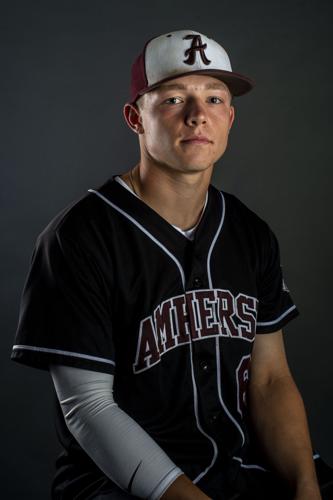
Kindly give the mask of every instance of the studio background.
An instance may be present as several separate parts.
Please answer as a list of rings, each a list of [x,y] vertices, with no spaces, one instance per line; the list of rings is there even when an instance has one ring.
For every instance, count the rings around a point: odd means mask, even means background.
[[[331,1],[245,1],[238,0],[114,2],[110,0],[84,1],[14,1],[1,1],[1,216],[1,369],[2,391],[1,420],[1,491],[3,498],[44,500],[48,498],[56,457],[60,450],[55,434],[52,396],[53,386],[49,373],[12,363],[10,357],[18,316],[20,298],[36,237],[55,214],[90,188],[96,188],[112,175],[128,170],[138,159],[137,137],[129,130],[122,117],[122,108],[129,96],[129,79],[131,63],[148,38],[177,29],[190,28],[206,34],[220,42],[229,53],[233,69],[253,77],[257,84],[252,93],[235,99],[236,115],[227,152],[216,166],[213,182],[219,188],[233,193],[269,223],[279,239],[285,278],[302,315],[285,328],[285,341],[290,367],[305,402],[314,448],[333,466],[332,339],[331,313],[333,293],[332,240],[332,53],[333,37],[331,27],[333,10]]]

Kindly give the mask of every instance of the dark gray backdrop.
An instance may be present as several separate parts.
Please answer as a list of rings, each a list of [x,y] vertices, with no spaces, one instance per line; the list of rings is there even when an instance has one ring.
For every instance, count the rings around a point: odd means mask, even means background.
[[[330,318],[332,298],[332,130],[332,3],[328,1],[283,1],[235,0],[158,2],[150,1],[114,3],[110,0],[92,1],[21,1],[1,2],[1,186],[1,269],[1,331],[3,339],[1,354],[2,393],[1,492],[7,499],[47,499],[55,458],[59,450],[54,431],[51,393],[52,385],[48,373],[15,364],[9,359],[17,321],[20,296],[36,236],[53,216],[69,202],[112,175],[127,170],[139,158],[136,138],[125,125],[122,116],[122,107],[128,96],[130,64],[147,38],[175,29],[192,28],[219,40],[229,53],[234,70],[253,76],[258,85],[251,94],[235,100],[236,118],[227,153],[216,167],[213,184],[237,195],[269,223],[279,238],[286,280],[302,315],[285,329],[285,338],[290,366],[305,401],[314,445],[326,460],[333,464],[332,399],[332,331]]]

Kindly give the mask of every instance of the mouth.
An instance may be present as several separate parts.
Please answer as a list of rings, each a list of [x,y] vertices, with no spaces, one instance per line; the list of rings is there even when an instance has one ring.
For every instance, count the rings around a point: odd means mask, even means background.
[[[186,144],[196,144],[201,145],[206,144],[210,144],[213,142],[204,136],[191,136],[186,139],[182,140],[181,143]]]

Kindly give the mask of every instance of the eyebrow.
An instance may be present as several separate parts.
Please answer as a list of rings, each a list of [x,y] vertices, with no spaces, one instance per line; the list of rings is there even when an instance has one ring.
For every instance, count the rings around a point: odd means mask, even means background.
[[[167,90],[177,89],[180,90],[187,90],[188,86],[187,86],[183,84],[160,84],[159,88]],[[216,89],[227,90],[227,86],[222,83],[207,83],[204,88],[207,89]]]

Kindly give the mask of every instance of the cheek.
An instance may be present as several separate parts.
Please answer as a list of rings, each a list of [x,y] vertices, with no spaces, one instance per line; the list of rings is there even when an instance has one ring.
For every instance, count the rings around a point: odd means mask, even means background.
[[[160,151],[164,149],[169,148],[171,141],[172,135],[168,128],[164,125],[163,125],[158,121],[153,121],[153,120],[149,123],[149,127],[145,131],[146,136],[145,140],[147,148],[152,152],[155,151]]]
[[[225,123],[224,127],[220,129],[217,135],[218,138],[216,142],[216,151],[220,156],[224,152],[226,148],[228,143],[229,131],[229,123]]]
[[[230,120],[229,116],[226,112],[224,115],[219,117],[219,130],[218,135],[220,139],[223,143],[227,141],[228,139],[230,124]]]

